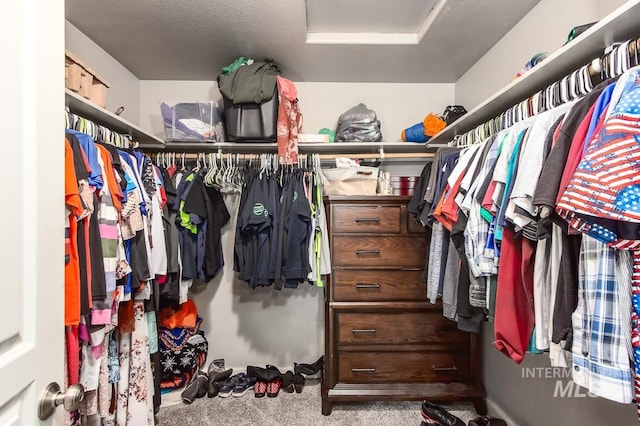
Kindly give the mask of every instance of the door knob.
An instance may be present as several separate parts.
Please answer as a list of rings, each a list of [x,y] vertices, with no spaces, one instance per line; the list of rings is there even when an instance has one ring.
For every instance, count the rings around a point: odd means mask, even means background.
[[[53,415],[57,406],[63,405],[66,411],[75,411],[79,406],[84,397],[84,387],[80,384],[71,385],[65,392],[62,392],[58,383],[52,382],[44,390],[40,399],[38,407],[38,417],[44,421]]]

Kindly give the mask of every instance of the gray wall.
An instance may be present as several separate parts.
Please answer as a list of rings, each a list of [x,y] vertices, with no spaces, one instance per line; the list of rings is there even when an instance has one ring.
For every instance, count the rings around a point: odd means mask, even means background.
[[[231,367],[243,368],[247,365],[271,364],[290,369],[294,362],[312,362],[324,352],[324,334],[323,289],[306,285],[295,290],[249,289],[246,283],[237,280],[232,268],[234,231],[237,212],[237,197],[225,196],[233,221],[223,229],[223,247],[226,264],[222,273],[202,290],[193,291],[192,296],[203,319],[202,328],[210,342],[209,359],[223,357]],[[339,114],[359,102],[364,102],[377,112],[382,122],[384,139],[388,141],[399,141],[401,129],[422,120],[428,112],[440,112],[454,100],[454,84],[296,83],[302,112],[304,117],[304,131],[315,132],[323,127],[334,127]],[[140,125],[160,137],[164,137],[159,107],[161,101],[190,101],[213,100],[220,102],[221,96],[214,81],[149,81],[141,80],[140,85]],[[426,160],[416,161],[386,161],[382,167],[399,175],[419,175]]]
[[[126,109],[120,116],[134,124],[139,123],[140,88],[139,79],[104,50],[68,21],[65,20],[65,48],[72,53],[107,81],[110,85],[106,97],[106,108],[114,113],[121,105]]]
[[[553,52],[564,44],[571,28],[579,25],[597,21],[626,2],[622,0],[543,0],[526,15],[488,52],[456,82],[456,103],[463,105],[470,110],[512,81],[516,74],[535,53],[542,52]]]

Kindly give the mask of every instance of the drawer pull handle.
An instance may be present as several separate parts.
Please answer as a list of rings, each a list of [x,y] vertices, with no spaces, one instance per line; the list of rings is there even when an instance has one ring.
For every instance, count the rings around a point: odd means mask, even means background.
[[[352,333],[354,334],[361,333],[375,333],[376,331],[375,327],[374,329],[352,329]]]
[[[355,221],[357,223],[369,223],[367,222],[379,223],[381,219],[377,218],[356,218]]]
[[[355,251],[356,255],[360,255],[375,254],[380,254],[380,250],[357,250]]]
[[[358,283],[354,286],[358,289],[375,289],[380,288],[380,284],[374,283],[370,284],[366,283]]]
[[[437,373],[442,372],[453,372],[457,371],[457,367],[455,365],[451,367],[439,367],[433,366],[433,370]]]
[[[351,369],[352,373],[373,373],[377,370],[374,368],[353,368]]]

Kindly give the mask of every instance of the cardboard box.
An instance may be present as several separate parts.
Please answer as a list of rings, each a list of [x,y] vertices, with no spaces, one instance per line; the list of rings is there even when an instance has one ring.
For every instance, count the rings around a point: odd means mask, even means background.
[[[106,93],[109,85],[105,79],[101,77],[93,70],[71,53],[65,50],[65,87],[104,108],[106,107]]]

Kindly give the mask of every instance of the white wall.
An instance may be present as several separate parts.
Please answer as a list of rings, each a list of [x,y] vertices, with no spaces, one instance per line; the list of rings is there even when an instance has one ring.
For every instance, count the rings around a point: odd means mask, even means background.
[[[324,353],[324,318],[323,307],[324,295],[322,289],[305,285],[295,290],[287,289],[277,291],[270,288],[250,289],[246,283],[236,280],[232,267],[234,230],[237,211],[237,196],[225,196],[233,221],[223,229],[223,248],[226,264],[221,274],[193,297],[203,321],[202,328],[210,342],[209,359],[222,357],[230,367],[243,368],[247,365],[268,364],[291,368],[294,362],[312,362]],[[454,100],[454,84],[302,83],[296,83],[306,132],[316,132],[323,127],[334,128],[338,115],[359,102],[364,102],[377,112],[382,122],[382,130],[385,141],[400,141],[400,130],[422,120],[428,112],[440,113]],[[214,81],[151,81],[141,80],[140,85],[140,126],[160,137],[164,137],[159,107],[161,101],[192,101],[213,100],[221,102],[221,96]],[[404,166],[388,164],[398,174],[419,175],[424,162],[412,162]]]
[[[72,53],[107,81],[110,85],[106,97],[106,108],[114,113],[122,105],[125,109],[121,116],[134,124],[138,124],[140,100],[139,94],[140,88],[140,82],[138,78],[123,66],[104,50],[68,21],[65,20],[65,48]]]
[[[290,370],[295,362],[313,362],[324,353],[323,341],[324,337],[323,289],[305,284],[296,289],[283,289],[279,291],[269,287],[250,289],[246,283],[236,279],[233,269],[233,248],[239,195],[224,195],[225,201],[232,218],[229,224],[223,229],[222,242],[225,265],[222,272],[203,288],[193,288],[190,296],[196,304],[199,314],[203,319],[202,329],[209,342],[208,359],[225,358],[227,366],[242,370],[248,365],[262,365],[271,364]]]
[[[622,0],[542,0],[509,31],[502,39],[455,83],[455,103],[463,105],[470,110],[500,89],[511,82],[516,74],[535,53],[542,52],[553,52],[564,44],[571,28],[579,25],[597,21],[626,2]]]
[[[339,114],[363,101],[371,109],[375,110],[382,124],[382,132],[385,141],[401,141],[400,131],[420,121],[430,112],[441,114],[445,107],[454,101],[454,84],[362,83],[326,83],[296,82],[300,107],[304,118],[303,127],[304,132],[315,133],[323,127],[334,128]],[[140,85],[140,126],[151,131],[158,136],[163,137],[163,130],[159,107],[161,101],[190,101],[213,100],[221,102],[221,97],[216,82],[204,81],[175,81],[141,80]]]

